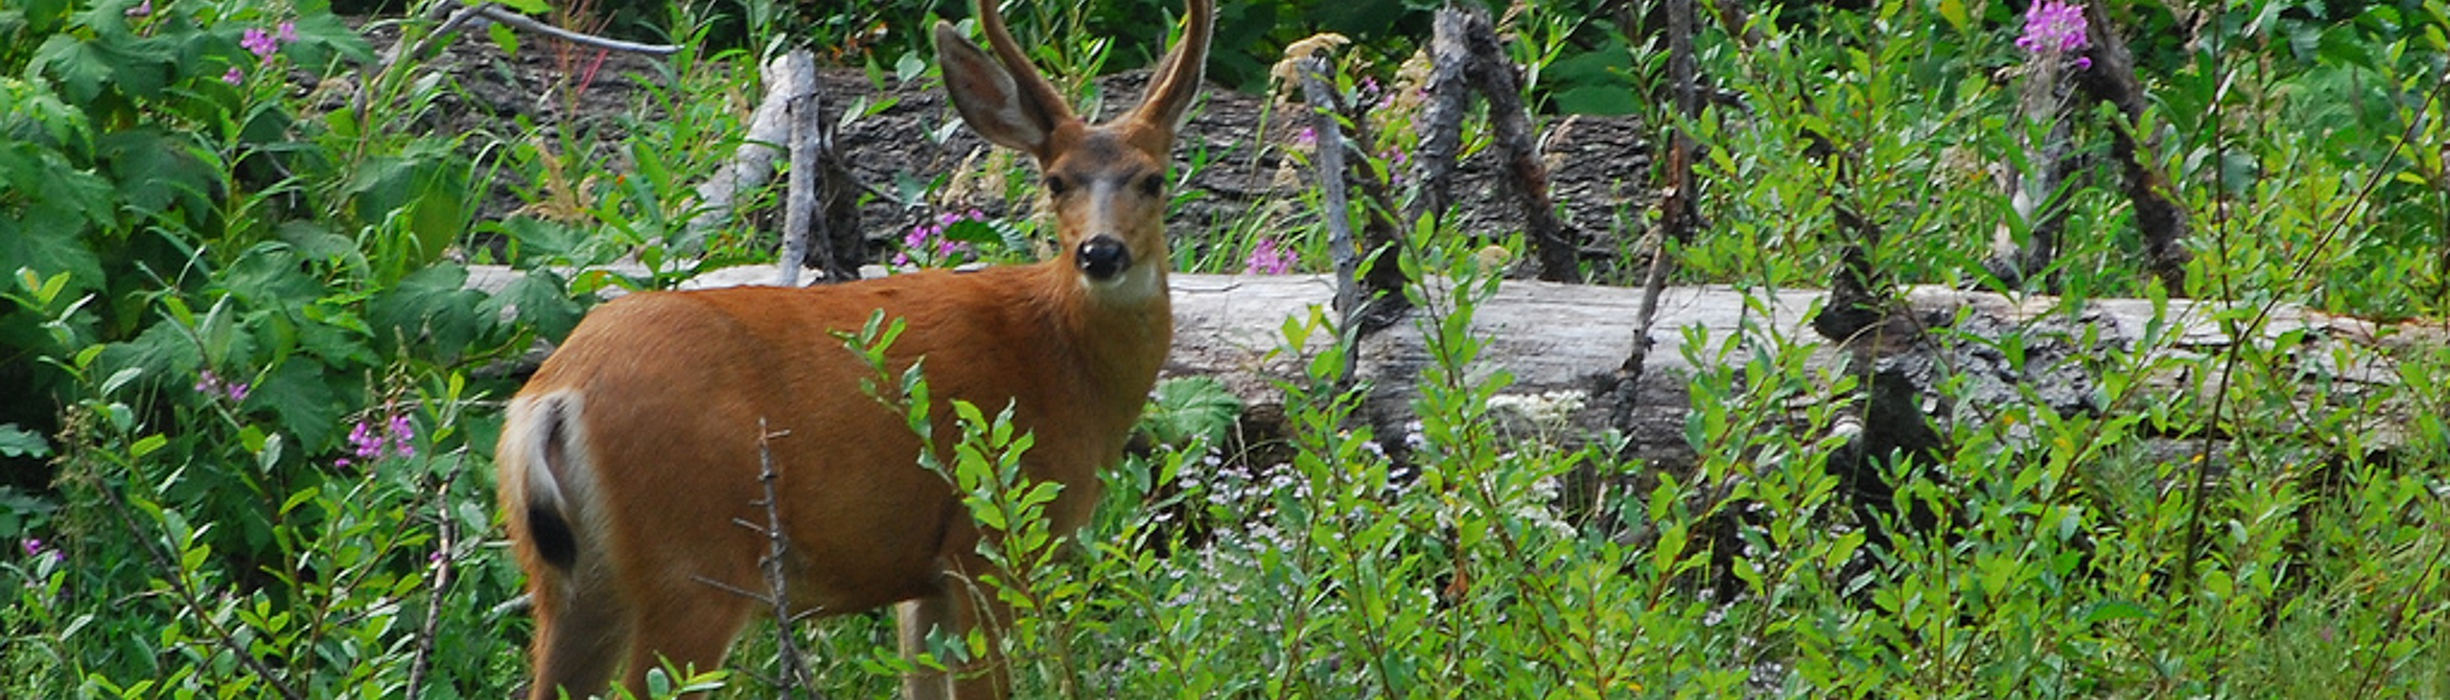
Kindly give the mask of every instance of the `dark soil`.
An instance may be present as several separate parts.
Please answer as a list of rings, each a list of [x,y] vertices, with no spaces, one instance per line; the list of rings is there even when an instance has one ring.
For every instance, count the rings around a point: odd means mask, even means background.
[[[482,153],[498,142],[525,137],[552,143],[592,144],[594,157],[617,171],[631,167],[627,148],[621,145],[630,124],[664,118],[657,96],[669,73],[659,58],[567,49],[541,37],[527,37],[519,55],[508,55],[479,33],[445,45],[428,64],[455,84],[424,116],[419,129],[473,135],[469,148]],[[1271,109],[1268,98],[1212,87],[1184,129],[1177,153],[1177,170],[1191,175],[1169,223],[1178,245],[1204,256],[1210,242],[1237,230],[1307,230],[1316,215],[1304,204],[1303,191],[1315,186],[1304,168],[1291,181],[1279,174],[1307,112],[1282,106]],[[901,201],[931,182],[939,190],[967,160],[988,158],[988,144],[965,128],[944,128],[956,116],[940,87],[926,80],[878,85],[859,69],[830,69],[821,74],[821,109],[831,116],[860,103],[887,106],[851,121],[837,135],[837,145],[871,195],[861,206],[861,228],[872,241],[898,241],[901,233],[933,216],[938,203]],[[1644,225],[1646,205],[1651,202],[1649,129],[1630,117],[1546,116],[1541,150],[1552,169],[1552,197],[1570,234],[1582,242],[1594,280],[1616,280],[1611,265]],[[1453,186],[1459,208],[1452,229],[1495,240],[1522,229],[1521,200],[1499,174],[1494,155],[1468,146],[1487,139],[1466,134],[1467,150]],[[1107,77],[1098,83],[1111,112],[1137,98],[1147,74],[1136,72]],[[526,203],[507,182],[497,182],[480,211],[485,218],[502,218]],[[994,186],[957,203],[1007,215],[1029,203],[1007,203]],[[368,32],[379,51],[387,51],[398,32],[379,22]],[[1029,193],[1027,183],[1006,183],[1015,193]]]

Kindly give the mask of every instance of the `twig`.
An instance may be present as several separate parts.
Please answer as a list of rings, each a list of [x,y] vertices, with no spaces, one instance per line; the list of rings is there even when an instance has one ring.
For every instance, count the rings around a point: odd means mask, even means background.
[[[605,38],[552,26],[502,8],[491,2],[473,4],[457,3],[460,7],[403,53],[397,43],[383,61],[367,73],[368,78],[359,88],[353,107],[362,121],[368,110],[372,85],[400,65],[412,63],[435,48],[437,43],[451,39],[462,26],[479,17],[521,30],[541,34],[575,44],[610,50],[664,56],[679,52],[681,46],[668,44],[646,44]],[[428,16],[439,15],[448,4],[437,4]]]
[[[531,32],[580,45],[596,48],[657,56],[665,56],[679,52],[682,46],[669,44],[647,44],[607,38],[573,31],[550,25],[517,13],[508,11],[491,2],[478,5],[475,12],[486,19],[501,23],[519,30]]]
[[[773,606],[776,623],[777,651],[783,666],[778,684],[783,697],[789,698],[793,689],[807,690],[813,697],[823,698],[812,686],[814,675],[791,634],[793,617],[789,608],[788,581],[784,571],[784,561],[789,544],[781,521],[776,483],[779,477],[770,451],[770,439],[778,437],[788,437],[790,431],[769,432],[765,418],[758,420],[758,445],[761,468],[759,479],[764,491],[762,505],[768,519],[763,529],[770,549],[760,563],[768,589],[767,601]]]
[[[1358,250],[1363,262],[1358,281],[1362,305],[1357,322],[1358,335],[1366,336],[1393,325],[1411,305],[1402,290],[1411,283],[1398,259],[1405,224],[1395,218],[1400,209],[1393,195],[1390,169],[1376,167],[1361,149],[1377,142],[1364,107],[1357,101],[1338,101],[1337,107],[1345,123],[1352,127],[1353,135],[1347,142],[1348,154],[1353,155],[1348,172],[1362,199],[1363,221]]]
[[[439,622],[444,594],[450,585],[456,557],[457,525],[448,496],[448,485],[455,479],[445,478],[439,480],[436,486],[437,533],[436,554],[432,565],[433,573],[425,620],[421,624],[406,684],[406,698],[424,697],[421,688],[430,669],[433,646],[438,637]],[[465,452],[460,457],[464,464]]]
[[[1663,212],[1660,230],[1650,237],[1652,243],[1636,325],[1633,348],[1616,373],[1614,425],[1630,431],[1639,394],[1639,383],[1654,342],[1651,336],[1661,294],[1674,267],[1667,244],[1671,240],[1688,244],[1696,237],[1699,224],[1693,169],[1695,142],[1682,126],[1671,127],[1669,159],[1666,167],[1667,193],[1660,204]],[[1675,112],[1685,120],[1698,119],[1701,113],[1695,87],[1696,73],[1692,36],[1694,27],[1692,0],[1669,0],[1666,9],[1668,16],[1669,77]]]
[[[376,85],[406,58],[411,62],[427,53],[438,38],[450,35],[476,16],[477,6],[462,6],[459,10],[452,12],[434,29],[404,51],[400,43],[395,42],[380,62],[367,72],[352,102],[352,109],[362,124],[369,110],[370,95]],[[437,4],[428,11],[427,18],[442,16],[448,4]]]

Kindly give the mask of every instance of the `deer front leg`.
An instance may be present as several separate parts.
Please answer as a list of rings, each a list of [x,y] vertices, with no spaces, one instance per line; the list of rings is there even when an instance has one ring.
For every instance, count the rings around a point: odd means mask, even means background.
[[[1002,700],[1011,696],[1010,672],[1001,654],[1000,637],[1003,626],[1010,623],[1010,610],[979,582],[978,575],[991,570],[984,559],[973,553],[950,557],[936,593],[897,604],[896,613],[900,649],[905,659],[915,659],[928,650],[927,636],[938,629],[957,645],[964,644],[969,630],[981,630],[986,650],[964,663],[944,659],[948,671],[917,670],[904,677],[904,694],[907,700]]]
[[[955,607],[949,591],[941,591],[931,595],[902,602],[895,607],[900,651],[903,658],[915,664],[928,650],[927,638],[933,630],[943,629],[947,635],[959,632],[953,627]],[[904,676],[903,683],[905,700],[949,700],[953,698],[951,673],[915,667]]]

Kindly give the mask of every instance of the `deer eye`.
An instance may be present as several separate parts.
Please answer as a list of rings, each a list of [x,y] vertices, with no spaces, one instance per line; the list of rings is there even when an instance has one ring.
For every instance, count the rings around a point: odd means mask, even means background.
[[[1059,175],[1049,174],[1043,177],[1043,186],[1051,197],[1061,197],[1066,194],[1070,186],[1067,180]]]
[[[1159,196],[1163,193],[1165,184],[1162,176],[1158,174],[1151,174],[1144,177],[1137,183],[1143,195],[1153,198]]]

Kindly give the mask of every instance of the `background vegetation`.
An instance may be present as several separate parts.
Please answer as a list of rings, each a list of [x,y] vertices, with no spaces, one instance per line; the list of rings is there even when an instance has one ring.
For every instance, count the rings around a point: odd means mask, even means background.
[[[1950,512],[1960,528],[1876,546],[1825,468],[1853,376],[1806,365],[1799,342],[1761,331],[1695,382],[1687,436],[1703,464],[1668,475],[1616,457],[1619,436],[1505,432],[1485,416],[1506,382],[1459,323],[1498,282],[1468,253],[1510,232],[1420,230],[1406,242],[1405,264],[1475,281],[1443,292],[1415,289],[1435,350],[1414,427],[1384,435],[1357,422],[1332,349],[1284,387],[1288,442],[1250,453],[1225,447],[1238,401],[1197,379],[1167,384],[1150,407],[1155,448],[1111,473],[1101,516],[1055,561],[1012,553],[1027,611],[1012,638],[1026,697],[2450,696],[2450,431],[2441,347],[2409,345],[2391,383],[2357,387],[2311,375],[2285,347],[2232,350],[2233,379],[2148,403],[2125,379],[2164,369],[2137,352],[2102,358],[2111,412],[2064,416],[2034,406],[1947,424],[1946,478],[1896,473],[1903,494]],[[519,574],[496,544],[489,454],[511,365],[538,340],[560,338],[603,288],[663,286],[703,265],[765,257],[746,230],[689,232],[694,184],[738,143],[744,112],[708,95],[754,94],[752,60],[803,42],[843,64],[928,79],[921,27],[954,3],[563,5],[558,19],[682,44],[643,85],[666,117],[592,130],[522,120],[495,129],[435,130],[431,117],[460,84],[391,46],[434,30],[424,3],[344,19],[321,0],[12,0],[0,8],[0,515],[0,697],[503,697],[520,682],[527,618],[511,608]],[[1695,41],[1714,107],[1685,122],[1664,110],[1661,50],[1644,3],[1550,2],[1501,13],[1542,119],[1601,112],[1688,127],[1706,146],[1700,207],[1712,223],[1681,256],[1681,281],[1819,287],[1837,264],[1833,196],[1841,193],[1889,231],[1872,258],[1899,281],[1997,287],[1979,264],[2009,208],[1987,165],[2021,159],[2032,131],[2016,115],[2021,7],[1943,0],[1891,0],[1706,15]],[[2247,302],[2228,326],[2250,327],[2272,303],[2438,325],[2450,300],[2449,3],[2174,0],[2111,8],[2138,53],[2157,161],[2197,223],[2188,294]],[[1259,91],[1282,45],[1321,30],[1349,34],[1347,90],[1406,85],[1401,64],[1426,37],[1428,1],[1229,2],[1213,69],[1222,85]],[[2100,157],[2067,180],[2063,304],[2112,295],[2154,296],[2113,165]],[[1144,64],[1172,2],[1030,3],[1015,19],[1055,72],[1078,76]],[[829,697],[879,697],[895,682],[884,622],[858,616],[799,629]],[[1180,260],[1187,270],[1322,269],[1316,221],[1287,230],[1175,231],[1270,258]],[[1009,260],[1028,221],[955,217],[939,229]],[[1370,153],[1389,164],[1411,148],[1406,110],[1384,109]],[[1621,486],[1591,508],[1563,508],[1558,484],[1577,469]],[[2175,457],[2146,450],[2148,436],[2220,435],[2213,454]],[[2391,441],[2350,427],[2392,401],[2415,406]],[[507,264],[519,277],[498,293],[468,289],[471,264]],[[2079,144],[2106,144],[2118,120],[2088,111],[2070,118]],[[1868,167],[1839,176],[1806,135],[1827,134]],[[512,216],[478,216],[496,183],[522,200]],[[990,443],[961,484],[995,494]],[[647,275],[575,272],[628,254],[647,264]],[[463,38],[539,53],[551,46],[498,31]],[[2184,488],[2198,458],[2222,466],[2213,490]],[[766,670],[772,645],[751,636],[735,664]],[[1633,241],[1654,215],[1629,207],[1613,240]],[[735,697],[768,692],[756,672],[721,677]],[[1288,349],[1329,328],[1316,317],[1287,324]]]

